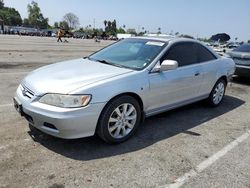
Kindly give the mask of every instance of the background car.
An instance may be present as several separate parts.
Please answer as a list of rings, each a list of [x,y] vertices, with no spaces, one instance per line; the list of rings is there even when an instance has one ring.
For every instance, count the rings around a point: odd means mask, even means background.
[[[234,61],[236,65],[236,69],[235,74],[239,76],[248,77],[250,77],[250,44],[244,44],[239,47],[235,49],[228,53],[232,58]]]
[[[227,84],[234,72],[234,63],[232,59],[221,57],[199,42],[191,39],[157,38],[140,37],[125,39],[115,43],[85,58],[49,65],[38,69],[30,73],[21,83],[17,90],[14,100],[14,105],[21,115],[25,117],[31,125],[44,132],[57,137],[70,139],[91,136],[96,133],[105,141],[109,143],[119,143],[125,141],[135,133],[144,118],[197,101],[206,99],[209,104],[214,107],[219,105],[223,98]]]

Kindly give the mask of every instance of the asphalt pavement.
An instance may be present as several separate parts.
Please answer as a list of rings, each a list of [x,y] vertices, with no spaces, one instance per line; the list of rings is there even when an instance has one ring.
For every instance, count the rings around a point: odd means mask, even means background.
[[[53,137],[40,132],[31,127],[15,110],[12,103],[12,98],[18,85],[28,72],[42,66],[60,61],[83,57],[113,42],[104,40],[97,44],[94,40],[68,39],[68,43],[57,43],[55,38],[7,36],[0,35],[0,187],[51,187],[112,187],[116,188],[147,187],[241,187],[250,187],[250,79],[236,78],[228,86],[225,98],[221,105],[216,108],[209,108],[204,103],[200,102],[148,118],[140,127],[136,135],[126,142],[118,145],[109,145],[105,143],[96,136],[82,139],[66,140]]]

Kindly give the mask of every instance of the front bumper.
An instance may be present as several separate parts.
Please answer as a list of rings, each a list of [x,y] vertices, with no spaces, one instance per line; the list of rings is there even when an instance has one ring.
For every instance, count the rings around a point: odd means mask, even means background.
[[[88,106],[81,108],[61,108],[48,105],[40,103],[35,98],[37,97],[31,98],[26,97],[28,96],[24,96],[21,90],[21,87],[18,87],[14,100],[18,102],[14,105],[17,107],[17,104],[20,105],[19,113],[27,119],[30,124],[45,133],[58,137],[68,139],[80,138],[94,135],[99,117],[102,110],[105,104],[106,103],[89,104]]]
[[[236,68],[235,75],[243,76],[246,77],[250,77],[250,66],[238,65],[236,63]]]

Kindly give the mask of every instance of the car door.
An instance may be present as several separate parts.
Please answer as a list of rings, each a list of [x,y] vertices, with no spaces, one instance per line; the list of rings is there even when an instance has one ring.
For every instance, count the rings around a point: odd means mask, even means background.
[[[199,96],[199,90],[201,86],[203,79],[203,75],[201,74],[202,68],[198,61],[197,53],[195,44],[192,42],[183,42],[172,45],[169,49],[161,59],[160,62],[166,59],[172,60],[176,60],[178,63],[178,67],[176,70],[172,70],[163,72],[157,72],[149,73],[149,77],[150,89],[149,95],[148,106],[147,110],[149,113],[154,111],[158,111],[165,108],[171,108],[171,106],[177,106],[182,103],[186,102],[195,98]]]
[[[197,43],[196,46],[198,58],[198,60],[202,68],[201,69],[202,72],[201,73],[203,76],[204,77],[202,85],[200,89],[200,93],[201,95],[205,95],[210,93],[216,81],[217,76],[216,75],[219,68],[219,63],[216,62],[218,61],[217,57],[204,46],[201,46],[203,45]]]

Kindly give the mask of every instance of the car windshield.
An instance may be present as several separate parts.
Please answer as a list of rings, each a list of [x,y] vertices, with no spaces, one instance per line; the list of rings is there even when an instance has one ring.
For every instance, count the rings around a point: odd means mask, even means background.
[[[250,52],[250,44],[246,44],[242,45],[239,47],[233,50],[233,51],[240,52]]]
[[[164,42],[146,39],[134,39],[130,38],[132,39],[124,39],[99,51],[90,56],[89,57],[90,60],[98,61],[102,63],[110,64],[116,66],[128,68],[136,70],[140,70],[144,68],[151,63],[154,59],[162,50],[167,44]]]

